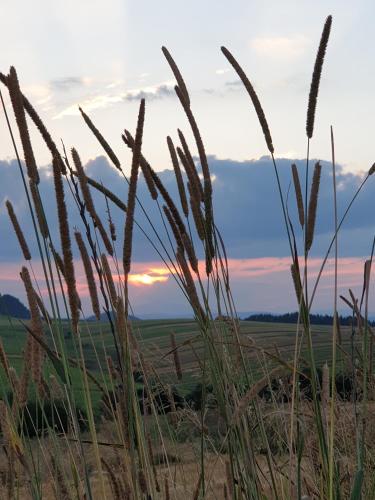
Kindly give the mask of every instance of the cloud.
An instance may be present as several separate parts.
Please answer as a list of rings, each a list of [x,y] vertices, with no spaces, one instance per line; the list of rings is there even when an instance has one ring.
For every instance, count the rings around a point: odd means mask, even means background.
[[[271,159],[267,156],[260,159],[240,162],[208,156],[213,181],[215,221],[223,236],[229,256],[237,259],[260,257],[289,256],[289,251],[274,171]],[[368,254],[375,225],[370,208],[373,203],[374,178],[370,177],[365,187],[354,204],[340,232],[339,245],[341,256],[362,256]],[[24,193],[17,182],[18,168],[16,161],[0,161],[0,176],[2,180],[0,187],[0,235],[7,235],[0,248],[0,260],[18,259],[20,254],[4,208],[4,202],[7,197],[11,200],[22,225],[28,228],[31,222]],[[312,251],[314,256],[323,255],[333,233],[332,177],[330,164],[322,161],[322,176],[315,239]],[[110,167],[106,158],[101,156],[87,163],[86,170],[89,175],[110,188],[122,199],[127,198],[127,184],[115,169]],[[362,179],[360,175],[345,172],[338,165],[337,174],[339,217],[343,213]],[[53,181],[48,168],[40,171],[41,180],[40,187],[49,221],[53,230],[53,235],[58,241]],[[141,175],[137,193],[145,210],[149,213],[157,233],[168,241],[158,212]],[[276,159],[283,193],[287,193],[291,179],[291,163],[296,162],[303,185],[306,160]],[[157,254],[136,229],[135,252],[138,261],[151,261]],[[173,170],[163,170],[159,175],[172,197],[178,201],[179,197]],[[288,207],[297,237],[297,242],[301,244],[301,232],[299,228],[293,189],[290,189]],[[137,206],[136,218],[148,234],[157,239],[141,209]],[[123,213],[112,206],[113,218],[118,230],[120,245],[123,226]],[[74,202],[67,188],[67,203],[75,224],[79,225],[76,214]],[[105,217],[106,207],[104,198],[94,193],[99,212]],[[35,251],[35,243],[31,234],[33,250]]]
[[[130,90],[123,94],[123,99],[129,101],[139,100],[142,98],[149,100],[161,99],[165,97],[169,97],[176,94],[174,90],[175,81],[168,81],[168,82],[160,84],[156,86],[146,87],[142,89]]]
[[[107,108],[117,103],[125,101],[138,101],[143,98],[149,101],[161,99],[175,95],[174,89],[175,81],[167,81],[157,85],[128,90],[124,92],[101,94],[94,95],[70,105],[58,113],[53,119],[59,119],[68,116],[74,116],[79,115],[78,105],[88,112],[97,109]]]
[[[267,155],[259,159],[241,162],[209,156],[208,161],[215,180],[213,187],[215,222],[225,242],[237,303],[241,310],[269,310],[268,302],[280,310],[293,308],[294,294],[290,281],[290,257],[272,161]],[[132,295],[139,309],[154,311],[158,309],[181,311],[188,310],[176,286],[173,274],[161,262],[157,251],[163,252],[159,239],[170,253],[171,247],[158,211],[148,192],[144,179],[139,177],[138,196],[154,227],[155,233],[137,203],[135,219],[152,241],[156,250],[138,228],[134,228],[132,275]],[[16,161],[0,161],[0,234],[2,241],[0,248],[0,263],[1,289],[5,292],[20,289],[18,274],[22,261],[22,255],[4,206],[7,197],[12,201],[21,226],[24,230],[34,261],[38,261],[38,249]],[[359,287],[363,276],[363,262],[370,252],[375,226],[372,211],[375,178],[370,177],[353,206],[339,234],[340,283],[343,293],[347,287]],[[319,263],[332,238],[334,225],[332,195],[332,170],[329,162],[322,162],[322,176],[315,235],[311,256],[310,277],[316,276]],[[124,201],[127,197],[127,184],[103,156],[87,162],[86,168],[87,174],[108,187]],[[52,237],[58,251],[60,247],[53,182],[48,169],[40,169],[40,189]],[[362,179],[360,175],[346,173],[337,165],[338,211],[341,217]],[[332,296],[332,266],[330,260],[325,280],[321,285],[317,305],[325,309]],[[124,214],[110,203],[111,214],[117,230],[117,254],[121,255],[123,238]],[[278,157],[277,162],[283,192],[287,193],[291,178],[290,165],[292,160]],[[179,207],[178,192],[173,171],[164,169],[159,175],[166,188]],[[302,252],[302,241],[293,189],[289,195],[288,207],[297,237],[298,249]],[[74,202],[66,184],[66,200],[71,223],[71,232],[75,228],[84,232]],[[106,204],[104,198],[93,191],[95,205],[107,228]],[[305,160],[295,160],[300,173],[301,183],[304,184]],[[203,253],[200,242],[196,238],[198,259],[203,260]],[[77,275],[82,282],[83,293],[87,293],[82,272]],[[73,243],[73,255],[78,259],[78,251]]]
[[[278,37],[259,37],[252,40],[250,44],[251,48],[260,56],[273,57],[271,58],[294,59],[302,55],[305,51],[309,42],[308,38],[303,35],[297,35],[289,37],[284,36]]]
[[[243,89],[243,84],[241,80],[239,79],[235,80],[226,81],[224,84],[225,88],[225,92],[236,92]]]
[[[214,72],[218,75],[222,75],[227,73],[231,71],[230,68],[225,68],[221,69],[218,69]]]
[[[50,81],[50,88],[54,91],[62,91],[64,92],[87,85],[91,82],[91,78],[86,77],[67,76],[69,77],[63,77],[56,79]]]

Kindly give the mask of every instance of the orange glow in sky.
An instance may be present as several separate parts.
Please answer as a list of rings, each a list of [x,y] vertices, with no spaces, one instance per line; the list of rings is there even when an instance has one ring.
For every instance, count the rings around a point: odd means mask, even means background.
[[[129,277],[129,282],[135,285],[152,285],[158,282],[165,282],[168,280],[168,276],[162,276],[160,275],[154,276],[150,274],[144,273],[142,274],[130,274]]]

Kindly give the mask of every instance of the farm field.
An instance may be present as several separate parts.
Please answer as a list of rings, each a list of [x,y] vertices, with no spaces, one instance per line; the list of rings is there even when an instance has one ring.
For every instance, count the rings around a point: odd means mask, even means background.
[[[161,380],[176,386],[181,394],[184,394],[200,381],[200,363],[203,358],[203,348],[198,326],[193,319],[169,319],[167,320],[140,320],[132,321],[132,328],[140,350],[145,359],[156,371]],[[258,378],[263,374],[264,366],[270,366],[272,359],[267,354],[279,356],[286,362],[293,358],[295,344],[296,326],[291,324],[268,323],[240,321],[240,331],[254,377]],[[102,367],[106,365],[106,358],[110,357],[115,361],[116,351],[108,322],[87,321],[81,323],[81,339],[87,370],[99,380],[103,381]],[[0,336],[11,364],[20,373],[23,361],[22,351],[26,340],[25,328],[18,320],[2,317],[0,321]],[[329,361],[332,346],[331,327],[312,325],[315,356],[318,367]],[[183,374],[182,380],[178,381],[176,376],[170,336],[174,332]],[[83,391],[81,374],[79,368],[72,368],[71,375],[73,379],[75,394],[79,403]],[[70,335],[67,321],[63,326],[67,351],[70,358],[77,359],[75,343]],[[349,327],[342,327],[342,352],[351,353],[351,332]],[[91,388],[94,407],[98,405],[100,397],[98,388],[93,384]],[[51,363],[45,362],[45,376],[56,373]],[[1,372],[3,393],[9,388],[2,371]],[[224,323],[217,321],[213,323],[219,334]],[[49,335],[48,342],[50,348],[55,347]],[[304,347],[300,355],[304,358]]]

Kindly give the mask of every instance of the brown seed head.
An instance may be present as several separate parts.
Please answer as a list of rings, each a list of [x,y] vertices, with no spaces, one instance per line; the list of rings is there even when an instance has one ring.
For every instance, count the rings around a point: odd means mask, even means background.
[[[308,209],[308,213],[306,235],[306,240],[305,244],[306,252],[308,253],[312,245],[314,236],[317,208],[319,190],[321,174],[321,165],[318,161],[315,166],[312,182]]]
[[[100,320],[100,309],[99,302],[95,280],[91,263],[87,250],[80,232],[75,232],[75,236],[77,243],[81,256],[84,267],[86,278],[88,284],[90,297],[93,311],[98,321]]]
[[[246,89],[251,99],[260,123],[266,142],[269,151],[272,155],[274,153],[274,149],[271,135],[266,118],[265,114],[255,90],[253,86],[242,68],[234,57],[229,50],[224,47],[221,47],[222,52],[237,73]]]
[[[136,194],[139,165],[140,161],[145,113],[145,100],[142,98],[140,105],[135,140],[134,145],[131,172],[128,195],[127,211],[125,225],[123,252],[123,266],[125,275],[128,275],[130,271],[132,248],[132,243]]]
[[[30,178],[29,182],[30,190],[32,197],[37,218],[40,231],[43,237],[47,238],[49,234],[48,225],[46,219],[45,214],[42,203],[37,185]]]
[[[173,233],[177,246],[177,247],[182,248],[184,247],[182,238],[181,234],[173,217],[169,209],[166,205],[163,205],[163,210],[166,216]]]
[[[23,266],[21,273],[22,280],[24,284],[27,296],[31,319],[31,328],[34,334],[39,338],[43,339],[44,335],[43,326],[38,305],[36,300],[34,288],[33,288],[29,272],[27,268]],[[40,383],[43,357],[41,347],[38,342],[34,339],[32,346],[31,372],[33,379],[37,385]]]
[[[96,213],[90,190],[88,184],[87,178],[79,155],[75,148],[72,148],[71,152],[73,160],[75,166],[83,197],[87,210],[95,222]]]
[[[167,190],[159,177],[150,165],[150,170],[154,183],[172,214],[175,221],[181,233],[186,232],[186,229],[178,210]],[[128,131],[125,131],[125,133],[122,137],[125,143],[130,149],[134,150],[134,139]],[[141,155],[141,162],[146,161]]]
[[[53,158],[57,157],[60,163],[61,173],[66,176],[66,169],[65,165],[57,148],[56,145],[37,112],[27,98],[21,93],[23,107],[37,128],[41,135],[44,141],[51,153]],[[9,88],[8,78],[4,74],[0,73],[0,80],[5,86]]]
[[[302,296],[302,288],[300,276],[299,271],[296,266],[294,262],[291,266],[291,273],[294,286],[297,299],[298,303],[300,303]]]
[[[185,101],[188,106],[190,106],[190,100],[187,88],[183,78],[174,60],[166,47],[163,46],[162,49],[163,53],[167,60],[169,64],[176,79],[177,83],[180,88]]]
[[[111,238],[112,241],[115,242],[117,238],[116,232],[116,228],[115,225],[112,220],[110,221],[109,222],[109,226]]]
[[[195,252],[193,244],[190,238],[187,233],[182,234],[183,245],[185,250],[188,256],[190,264],[193,270],[197,275],[198,273],[198,261]]]
[[[183,276],[185,282],[184,284],[185,288],[189,301],[193,308],[197,316],[204,317],[204,313],[200,304],[195,285],[188,265],[185,258],[184,254],[182,250],[178,248],[176,253],[177,261],[180,266]]]
[[[39,176],[32,147],[28,128],[23,104],[23,100],[16,71],[14,67],[12,66],[9,73],[8,80],[8,88],[16,121],[20,136],[23,149],[24,155],[28,176],[37,184],[39,183]]]
[[[10,201],[6,200],[6,205],[8,212],[9,217],[11,221],[21,249],[25,260],[31,260],[31,255],[26,241],[22,230],[20,226],[12,205]]]
[[[141,492],[145,495],[147,495],[147,491],[148,491],[146,478],[143,470],[141,469],[139,469],[138,474],[138,481]]]
[[[110,299],[113,307],[116,305],[117,301],[117,294],[110,267],[107,258],[105,254],[102,254],[101,257],[102,268],[109,293]]]
[[[72,156],[76,169],[85,205],[92,219],[100,234],[107,251],[112,257],[113,253],[113,247],[105,229],[100,218],[97,213],[95,209],[93,201],[89,187],[87,177],[85,173],[79,156],[77,151],[73,147],[72,152]]]
[[[213,248],[213,231],[212,224],[213,220],[212,205],[212,186],[210,173],[207,159],[203,142],[196,122],[193,114],[190,108],[186,103],[179,87],[175,87],[176,93],[183,107],[193,133],[197,147],[200,159],[204,182],[204,195],[205,217],[205,224],[206,232],[205,230],[206,245],[206,249],[207,272],[210,273],[210,264],[213,256],[212,252]]]
[[[182,146],[185,159],[184,166],[185,169],[191,183],[195,184],[195,187],[199,193],[200,201],[204,201],[204,194],[203,189],[196,167],[195,163],[192,156],[186,140],[181,130],[178,128],[178,133],[180,141]],[[179,151],[179,155],[182,161],[181,155]]]
[[[300,182],[297,168],[295,164],[292,164],[292,173],[296,199],[297,205],[300,224],[303,229],[304,226],[304,211],[303,200]]]
[[[53,167],[55,190],[57,204],[60,235],[63,255],[63,263],[64,275],[67,285],[69,303],[70,307],[73,330],[77,333],[79,317],[79,307],[78,296],[76,288],[76,284],[71,245],[69,230],[68,216],[65,201],[65,197],[60,167],[58,159],[53,159]]]
[[[185,188],[176,152],[172,139],[168,135],[167,139],[167,143],[173,166],[179,193],[182,209],[186,218],[189,214],[189,209],[187,200],[186,195]]]
[[[317,54],[314,67],[310,89],[307,113],[306,126],[306,131],[308,139],[312,138],[314,126],[316,107],[320,81],[323,64],[331,29],[332,21],[332,16],[328,16],[323,29]]]
[[[190,185],[189,191],[191,196],[195,198],[198,205],[200,205],[202,199],[201,195],[201,191],[199,186],[202,188],[200,181],[197,184],[195,176],[191,168],[191,164],[187,159],[184,153],[179,146],[177,148],[177,152],[188,178],[188,182]]]
[[[95,126],[87,114],[83,111],[81,107],[78,107],[84,120],[98,141],[105,151],[115,167],[121,171],[121,166],[119,160],[110,146],[100,132]]]

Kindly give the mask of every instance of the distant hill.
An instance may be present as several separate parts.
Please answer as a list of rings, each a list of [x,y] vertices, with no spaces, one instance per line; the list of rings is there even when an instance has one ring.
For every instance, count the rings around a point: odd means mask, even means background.
[[[276,323],[289,323],[296,324],[298,320],[298,312],[288,313],[277,315],[264,313],[260,314],[253,314],[244,319],[247,321],[265,322]],[[310,314],[310,323],[317,325],[333,325],[333,316],[325,314]],[[352,316],[339,316],[339,321],[341,326],[350,326],[352,323]],[[370,326],[375,326],[375,321],[369,321]]]
[[[100,321],[108,321],[108,319],[107,314],[103,312],[100,316]],[[136,321],[140,320],[140,318],[130,315],[129,315],[128,319],[131,321]],[[96,317],[94,315],[87,317],[87,321],[97,321]],[[113,312],[111,312],[111,316],[113,319]]]
[[[0,295],[0,315],[9,316],[20,319],[30,319],[30,313],[28,309],[24,306],[20,300],[13,296],[8,294],[3,294],[5,295]]]

